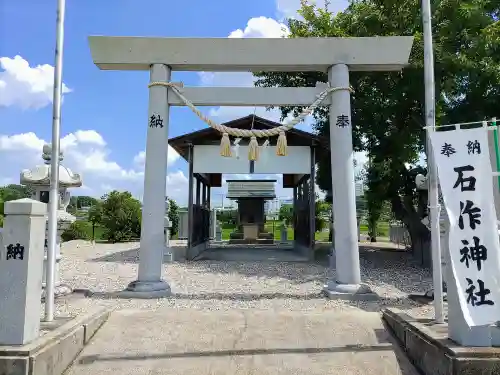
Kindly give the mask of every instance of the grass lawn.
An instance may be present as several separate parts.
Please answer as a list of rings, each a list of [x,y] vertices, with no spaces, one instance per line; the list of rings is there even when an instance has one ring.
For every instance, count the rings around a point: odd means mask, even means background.
[[[279,226],[281,223],[276,222],[273,229],[273,223],[271,222],[267,222],[265,226],[266,231],[274,234],[274,238],[275,240],[279,240],[281,239],[281,235]],[[230,238],[230,233],[234,232],[235,231],[235,227],[231,228],[223,228],[222,231],[222,240],[229,240]],[[292,228],[287,228],[287,240],[293,240],[294,238],[294,233]]]
[[[274,233],[274,240],[280,240],[281,238],[280,228],[281,222],[278,221],[274,222],[274,228],[272,220],[265,223],[265,230],[270,233]],[[381,222],[378,226],[377,235],[383,237],[388,237],[389,229],[389,223]],[[88,240],[92,239],[92,223],[83,220],[79,221],[87,234]],[[316,232],[315,237],[315,241],[328,241],[329,233],[328,231],[322,231],[320,232]],[[95,229],[95,240],[99,241],[103,240],[103,236],[104,228],[96,224]],[[222,228],[222,240],[229,240],[231,234],[236,228]],[[294,240],[294,233],[293,228],[289,227],[287,229],[287,240]],[[368,234],[368,227],[365,225],[360,225],[360,232],[363,234]]]
[[[92,223],[87,221],[79,221],[81,224],[86,233],[87,238],[90,240],[92,239]],[[99,225],[95,225],[95,241],[99,241],[103,240],[103,236],[104,228]]]
[[[388,237],[389,237],[389,223],[385,222],[379,222],[377,226],[377,236]],[[363,234],[368,234],[368,226],[364,224],[360,224],[360,232]]]
[[[388,237],[389,231],[389,223],[383,222],[378,224],[377,235],[383,237]],[[329,231],[322,231],[320,232],[316,232],[315,237],[315,241],[328,241],[329,235]],[[230,233],[234,232],[235,228],[222,228],[222,240],[229,240]],[[280,240],[280,231],[279,227],[282,223],[278,221],[274,223],[274,240]],[[273,221],[268,221],[265,225],[265,229],[270,233],[273,233]],[[293,229],[289,227],[287,230],[288,233],[287,240],[293,240],[294,236]],[[360,230],[361,234],[368,234],[368,229],[367,225],[361,225]]]

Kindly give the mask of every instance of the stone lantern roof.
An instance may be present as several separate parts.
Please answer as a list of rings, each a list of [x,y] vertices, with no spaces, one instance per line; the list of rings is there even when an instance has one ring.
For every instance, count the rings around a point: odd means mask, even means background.
[[[20,179],[20,183],[24,185],[41,186],[50,186],[51,166],[51,155],[52,149],[51,145],[47,144],[43,146],[42,160],[46,161],[44,165],[38,165],[31,169],[26,169],[21,172]],[[82,186],[82,180],[80,175],[72,172],[70,169],[60,164],[59,169],[59,185],[61,188],[80,187]],[[60,154],[60,161],[64,160],[62,151]]]

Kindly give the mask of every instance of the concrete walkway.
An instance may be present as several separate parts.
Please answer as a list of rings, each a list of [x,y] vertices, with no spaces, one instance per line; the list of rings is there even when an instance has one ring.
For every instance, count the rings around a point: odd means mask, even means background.
[[[340,311],[280,311],[235,309],[228,311],[204,311],[192,309],[155,308],[150,309],[126,309],[114,312],[108,321],[85,349],[67,375],[100,374],[143,375],[206,375],[223,374],[240,375],[292,374],[393,375],[417,375],[417,373],[392,342],[381,322],[380,314],[356,309]]]

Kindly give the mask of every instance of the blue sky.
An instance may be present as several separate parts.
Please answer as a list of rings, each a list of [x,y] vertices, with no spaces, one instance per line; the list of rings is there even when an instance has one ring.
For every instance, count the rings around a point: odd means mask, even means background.
[[[281,22],[286,17],[295,17],[301,0],[208,1],[204,0],[178,1],[152,0],[66,0],[66,11],[63,80],[65,92],[62,110],[61,144],[65,154],[64,164],[83,176],[84,187],[73,191],[74,194],[99,196],[111,189],[128,190],[138,197],[142,196],[144,150],[147,125],[148,72],[100,71],[92,62],[86,36],[95,35],[226,37],[278,37],[281,33]],[[0,184],[18,183],[20,170],[41,164],[41,148],[51,137],[53,72],[55,33],[56,0],[5,0],[0,3],[0,142]],[[172,79],[190,86],[204,85],[221,86],[252,86],[252,75],[242,73],[175,73]],[[170,151],[167,182],[167,193],[182,204],[186,202],[187,164],[174,153]],[[169,137],[177,136],[206,126],[187,109],[175,107],[171,111]],[[214,120],[222,122],[252,113],[254,108],[206,108]],[[333,10],[342,10],[347,4],[347,0],[339,0],[330,6]],[[276,120],[279,114],[258,109],[257,114]],[[285,197],[291,193],[277,186],[278,195]],[[308,131],[308,125],[301,126]]]

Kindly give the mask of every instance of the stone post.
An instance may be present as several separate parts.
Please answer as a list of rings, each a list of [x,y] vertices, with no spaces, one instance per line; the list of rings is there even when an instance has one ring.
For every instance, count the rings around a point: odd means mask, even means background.
[[[346,89],[332,92],[329,115],[332,182],[332,201],[334,217],[343,219],[334,221],[336,279],[328,281],[325,291],[330,298],[344,298],[351,295],[371,295],[371,290],[365,285],[361,284],[357,226],[354,171],[354,156],[352,135],[350,92]],[[350,87],[348,66],[344,64],[338,64],[329,68],[328,74],[330,86],[346,88]]]
[[[170,239],[171,235],[170,233],[171,227],[171,223],[168,217],[168,215],[166,215],[164,219],[164,223],[165,239],[165,245],[168,249],[170,246]]]
[[[288,240],[288,233],[286,224],[283,222],[280,226],[280,240],[282,243],[286,243]]]
[[[216,229],[215,240],[219,242],[222,241],[222,230],[221,226],[219,222],[217,222],[216,227]]]
[[[162,279],[163,264],[165,245],[164,220],[165,212],[166,179],[168,143],[169,113],[168,96],[168,88],[164,86],[152,86],[149,90],[149,106],[147,124],[147,134],[144,179],[144,188],[138,274],[138,279],[130,284],[126,289],[143,298],[155,298],[170,295],[170,285]],[[163,64],[152,64],[150,71],[150,82],[160,81],[165,82],[170,81],[171,71],[169,67]]]
[[[40,298],[42,291],[42,280],[44,249],[46,204],[28,198],[6,202],[4,207],[5,219],[3,234],[3,243],[0,248],[0,345],[23,345],[39,337],[41,307]]]
[[[215,239],[216,237],[217,216],[217,212],[215,208],[213,208],[210,213],[210,239]]]

